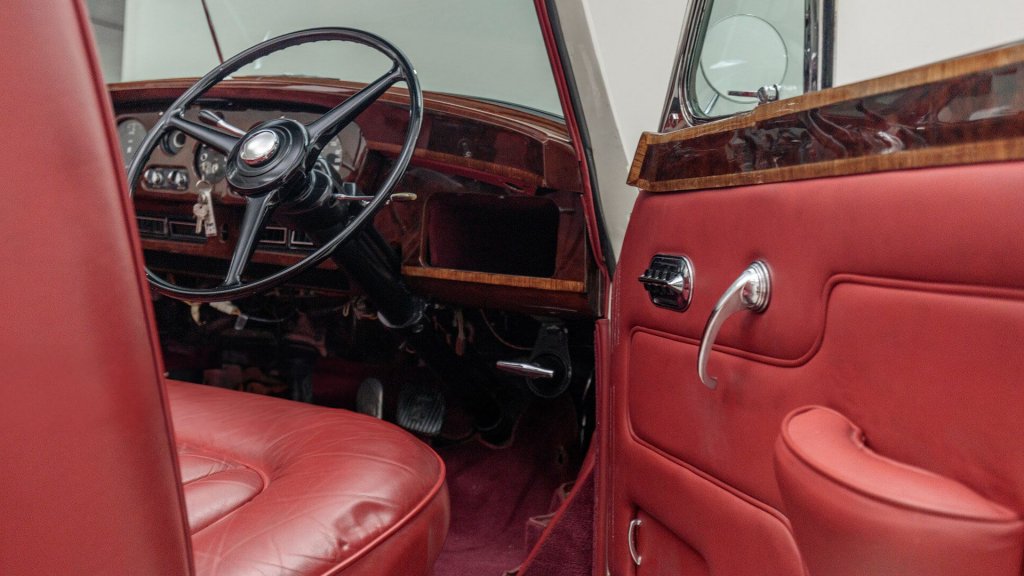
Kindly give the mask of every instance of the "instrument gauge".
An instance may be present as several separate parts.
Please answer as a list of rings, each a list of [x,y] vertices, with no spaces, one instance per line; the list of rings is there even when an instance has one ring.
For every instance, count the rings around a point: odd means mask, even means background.
[[[224,179],[227,160],[225,155],[217,151],[206,145],[203,145],[198,148],[196,155],[196,163],[195,168],[201,179],[214,184]]]
[[[118,135],[120,143],[122,155],[124,160],[126,169],[130,166],[132,160],[139,149],[148,132],[146,128],[138,119],[127,119],[118,124]]]

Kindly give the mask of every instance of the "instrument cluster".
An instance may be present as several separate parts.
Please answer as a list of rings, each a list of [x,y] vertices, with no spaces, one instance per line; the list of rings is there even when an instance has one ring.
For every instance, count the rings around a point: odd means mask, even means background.
[[[151,154],[135,193],[180,194],[195,194],[198,187],[211,186],[215,196],[223,202],[238,198],[229,188],[225,180],[227,161],[225,155],[177,130],[172,130],[164,136]],[[366,146],[359,126],[353,122],[327,144],[320,157],[333,170],[338,181],[347,181],[355,178],[365,158]],[[150,128],[157,120],[156,113],[125,114],[118,118],[117,131],[126,168],[137,153]],[[243,129],[248,129],[263,121],[282,116],[278,111],[244,110],[217,114],[228,122]],[[301,122],[309,122],[316,118],[316,114],[298,112],[287,115]],[[186,117],[196,116],[199,110],[190,110]]]

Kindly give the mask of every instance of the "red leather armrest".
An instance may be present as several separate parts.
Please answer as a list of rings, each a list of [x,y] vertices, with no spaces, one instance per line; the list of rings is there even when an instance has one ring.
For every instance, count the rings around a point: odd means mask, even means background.
[[[784,421],[776,447],[776,475],[800,551],[812,575],[859,576],[867,574],[970,576],[1019,575],[1024,547],[1024,525],[1015,513],[993,502],[955,480],[880,456],[867,447],[863,432],[847,418],[833,410],[821,407],[804,407],[790,414]]]

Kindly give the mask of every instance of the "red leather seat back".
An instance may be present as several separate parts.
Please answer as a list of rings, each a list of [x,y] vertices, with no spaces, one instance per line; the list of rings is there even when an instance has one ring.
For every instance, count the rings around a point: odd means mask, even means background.
[[[2,90],[0,101],[0,258],[3,282],[0,286],[0,391],[0,467],[0,509],[4,518],[0,545],[0,571],[6,574],[189,574],[189,547],[170,428],[165,407],[146,284],[140,273],[141,258],[128,199],[106,90],[102,82],[84,7],[77,1],[9,0],[0,19]]]

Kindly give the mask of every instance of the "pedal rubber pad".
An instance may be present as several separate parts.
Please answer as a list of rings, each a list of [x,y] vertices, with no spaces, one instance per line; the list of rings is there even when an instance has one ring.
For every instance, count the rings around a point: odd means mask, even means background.
[[[396,420],[398,425],[414,433],[426,436],[436,436],[442,428],[446,409],[444,395],[438,388],[422,383],[407,383],[401,387],[398,400],[397,416]]]

